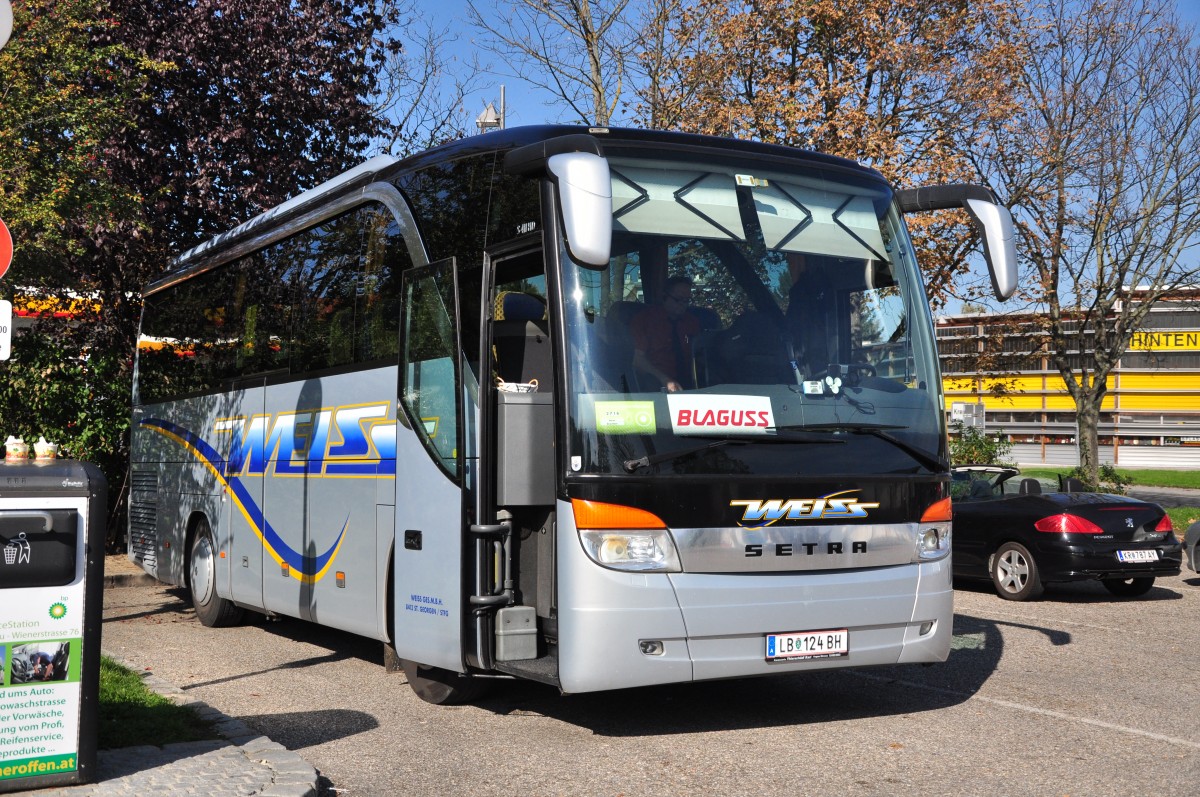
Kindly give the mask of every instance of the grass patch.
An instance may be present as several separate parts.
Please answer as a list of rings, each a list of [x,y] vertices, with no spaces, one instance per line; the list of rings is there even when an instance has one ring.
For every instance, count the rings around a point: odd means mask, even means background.
[[[139,674],[119,664],[106,656],[102,656],[99,683],[98,749],[113,749],[141,745],[163,745],[176,742],[196,741],[221,738],[211,723],[202,719],[189,707],[179,705],[149,689]]]
[[[1174,508],[1164,508],[1170,518],[1177,537],[1182,539],[1189,526],[1200,521],[1200,507],[1178,507]]]
[[[1146,486],[1155,486],[1200,489],[1200,471],[1194,470],[1189,471],[1185,470],[1128,470],[1119,472],[1129,475],[1134,479],[1134,484]]]
[[[1200,489],[1200,470],[1119,469],[1118,473],[1133,479],[1133,485],[1152,487],[1170,487]],[[1073,469],[1069,467],[1040,467],[1021,468],[1022,475],[1054,479],[1057,475],[1066,475]]]

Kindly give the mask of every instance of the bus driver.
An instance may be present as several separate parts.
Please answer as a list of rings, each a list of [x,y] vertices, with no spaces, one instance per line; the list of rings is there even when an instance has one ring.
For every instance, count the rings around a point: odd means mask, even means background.
[[[662,304],[649,306],[634,317],[631,323],[631,332],[634,348],[633,364],[636,369],[657,379],[669,393],[695,387],[693,375],[691,341],[701,330],[700,321],[687,311],[692,297],[692,281],[686,276],[673,276],[666,280]]]

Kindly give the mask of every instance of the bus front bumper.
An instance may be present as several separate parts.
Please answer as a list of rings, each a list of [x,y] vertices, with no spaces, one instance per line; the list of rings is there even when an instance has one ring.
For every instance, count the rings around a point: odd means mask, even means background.
[[[944,661],[948,656],[952,631],[952,595],[950,559],[926,563],[853,570],[765,574],[631,573],[604,569],[583,558],[567,557],[559,594],[559,681],[564,692],[582,692],[658,684],[791,673],[817,669]],[[845,629],[848,633],[848,653],[834,657],[767,660],[767,634]]]

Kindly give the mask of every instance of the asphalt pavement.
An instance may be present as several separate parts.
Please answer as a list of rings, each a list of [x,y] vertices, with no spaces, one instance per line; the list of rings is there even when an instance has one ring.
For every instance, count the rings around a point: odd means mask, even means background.
[[[1200,507],[1200,490],[1194,489],[1166,487],[1132,487],[1127,489],[1127,494],[1132,497],[1156,503],[1164,507],[1179,507],[1183,506]],[[1182,532],[1178,528],[1176,532]]]
[[[953,661],[931,668],[819,673],[786,679],[669,687],[626,694],[563,697],[539,685],[513,685],[479,707],[448,709],[423,705],[405,686],[403,676],[382,674],[378,643],[296,621],[266,621],[218,631],[199,628],[182,592],[157,584],[121,556],[106,560],[104,652],[146,676],[146,685],[214,720],[222,740],[100,751],[97,783],[27,793],[44,797],[132,795],[247,795],[295,797],[342,794],[537,794],[660,793],[673,777],[680,793],[756,793],[814,777],[842,794],[940,794],[974,782],[959,793],[994,793],[1005,778],[1017,778],[1014,794],[1125,793],[1140,776],[1164,795],[1191,793],[1181,785],[1200,777],[1200,746],[1189,733],[1200,699],[1189,679],[1169,679],[1174,688],[1129,691],[1144,672],[1184,672],[1195,638],[1192,609],[1200,600],[1200,582],[1190,571],[1162,582],[1145,601],[1115,601],[1096,585],[1077,586],[1034,604],[1008,604],[984,589],[957,592]],[[1200,490],[1135,488],[1130,495],[1170,506],[1200,506]],[[829,766],[841,756],[856,763],[854,777]],[[994,778],[976,782],[964,773],[973,771]],[[1088,673],[1086,688],[1077,691],[1079,671]],[[1098,759],[1090,750],[1122,750]],[[233,720],[204,700],[240,717]],[[1087,664],[1069,658],[1088,652]],[[911,780],[922,770],[932,781]],[[1088,696],[1109,695],[1097,705]]]
[[[152,673],[143,673],[144,683],[151,689],[181,705],[191,705],[199,716],[212,722],[221,739],[98,751],[96,783],[19,792],[15,794],[42,797],[115,797],[129,795],[164,797],[318,797],[319,777],[314,767],[298,755],[237,719],[232,718]],[[157,583],[123,556],[109,556],[105,563],[105,604],[111,591]],[[106,655],[142,673],[141,663],[124,661],[101,643]]]
[[[197,622],[183,590],[152,585],[115,589],[106,604],[105,649],[152,671],[298,753],[319,771],[321,794],[342,797],[516,797],[797,794],[835,794],[853,797],[1112,795],[1154,794],[1158,797],[1194,797],[1200,777],[1200,743],[1195,736],[1200,684],[1191,674],[1200,640],[1200,578],[1190,571],[1159,580],[1149,594],[1133,600],[1115,598],[1097,582],[1060,586],[1030,604],[1002,601],[987,584],[956,586],[951,657],[944,664],[837,670],[565,696],[534,682],[500,682],[473,706],[437,707],[419,701],[400,674],[385,673],[380,643],[298,620],[255,618],[236,628],[205,629]]]

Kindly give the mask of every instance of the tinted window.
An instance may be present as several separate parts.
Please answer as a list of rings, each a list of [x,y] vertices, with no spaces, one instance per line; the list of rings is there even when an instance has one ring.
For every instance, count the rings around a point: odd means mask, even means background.
[[[457,475],[457,424],[459,392],[455,361],[457,351],[453,264],[451,260],[412,270],[406,274],[404,300],[404,344],[402,370],[401,400],[420,438],[433,458],[451,474]]]
[[[145,403],[228,388],[230,380],[274,373],[300,374],[391,359],[397,357],[400,313],[399,273],[411,263],[397,225],[386,207],[366,205],[149,297],[146,301],[139,347],[138,401]]]

